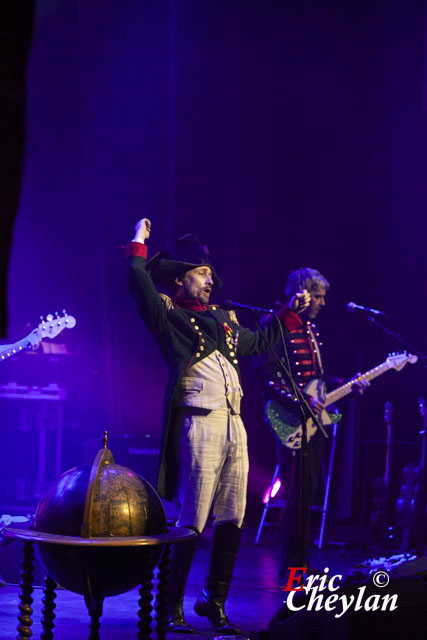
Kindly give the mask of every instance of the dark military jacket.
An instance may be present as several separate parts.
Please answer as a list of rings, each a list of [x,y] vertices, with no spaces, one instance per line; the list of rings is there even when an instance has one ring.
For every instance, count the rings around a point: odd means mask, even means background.
[[[159,294],[145,268],[146,260],[142,255],[129,255],[127,259],[127,272],[131,294],[135,298],[138,310],[148,329],[153,335],[169,367],[168,381],[163,403],[161,456],[157,487],[160,495],[168,499],[173,499],[178,473],[180,425],[172,408],[178,380],[190,367],[217,350],[234,366],[240,375],[237,356],[260,354],[268,348],[268,342],[276,343],[281,334],[280,325],[291,328],[300,324],[299,318],[291,311],[284,309],[277,314],[272,314],[265,322],[264,333],[252,331],[240,325],[233,311],[226,311],[215,305],[210,305],[206,310],[192,311],[174,304],[167,296]]]
[[[319,332],[315,324],[311,321],[306,321],[286,334],[285,338],[287,351],[292,375],[299,388],[303,390],[307,383],[314,378],[325,378],[321,360],[323,355]],[[292,392],[282,370],[277,364],[275,359],[269,353],[265,353],[254,362],[254,373],[263,385],[264,395],[268,398],[275,398],[290,411],[298,408],[297,401]],[[287,360],[284,349],[284,345],[280,344],[276,350],[286,366]],[[263,326],[268,317],[263,317],[260,325]],[[319,350],[317,354],[315,343]]]

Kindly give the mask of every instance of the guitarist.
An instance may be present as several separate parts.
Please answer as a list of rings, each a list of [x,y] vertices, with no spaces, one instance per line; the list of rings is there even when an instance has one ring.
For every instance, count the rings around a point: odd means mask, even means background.
[[[313,379],[326,380],[322,358],[322,344],[317,326],[314,321],[326,303],[326,296],[330,286],[325,277],[315,269],[305,267],[291,272],[288,278],[285,289],[286,300],[290,302],[298,291],[307,290],[310,295],[310,305],[300,316],[302,325],[284,336],[284,343],[276,345],[278,356],[284,359],[284,364],[289,363],[294,380],[306,398],[313,412],[319,417],[325,407],[321,398],[315,398],[303,393],[305,386]],[[325,438],[318,429],[307,445],[308,470],[307,475],[307,489],[308,495],[305,501],[306,512],[304,516],[305,524],[302,545],[300,537],[300,469],[301,449],[291,450],[282,445],[281,450],[283,471],[288,481],[288,496],[282,522],[283,528],[282,551],[279,569],[279,584],[286,584],[290,567],[307,567],[309,573],[309,522],[310,510],[316,495]],[[257,360],[257,377],[262,381],[266,398],[274,398],[286,407],[287,411],[293,411],[298,415],[298,405],[284,377],[271,353],[267,352]],[[354,382],[354,391],[360,395],[369,383],[363,382]],[[336,378],[328,382],[343,383]],[[265,323],[267,316],[262,319]]]

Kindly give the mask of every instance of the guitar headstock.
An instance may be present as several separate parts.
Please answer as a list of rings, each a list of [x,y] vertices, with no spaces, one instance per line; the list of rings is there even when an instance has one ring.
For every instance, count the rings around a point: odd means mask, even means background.
[[[50,314],[46,316],[46,319],[41,318],[41,322],[33,333],[38,333],[41,337],[41,339],[45,338],[54,339],[63,329],[67,328],[71,329],[76,325],[76,321],[74,317],[69,315],[63,310],[64,315],[60,316],[57,311],[54,316]]]
[[[386,401],[385,406],[384,416],[384,420],[387,425],[391,424],[392,412],[392,404],[388,401]]]
[[[408,362],[412,364],[416,363],[418,359],[417,355],[408,354],[405,352],[401,354],[397,353],[390,354],[386,361],[388,367],[393,368],[397,371],[401,371]]]

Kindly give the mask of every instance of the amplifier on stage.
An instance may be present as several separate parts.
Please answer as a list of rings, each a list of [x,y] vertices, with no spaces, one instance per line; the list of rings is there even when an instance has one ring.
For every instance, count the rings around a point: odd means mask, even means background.
[[[0,477],[0,503],[4,509],[9,509],[10,505],[32,508],[36,506],[40,498],[50,485],[63,471],[61,462],[63,431],[63,410],[66,391],[56,383],[40,386],[25,385],[10,381],[8,384],[0,384],[0,432],[1,454]]]
[[[157,482],[157,477],[160,455],[160,438],[153,438],[148,434],[142,437],[137,437],[129,435],[125,435],[121,437],[108,437],[108,447],[112,453],[116,464],[127,467],[141,475],[155,487]],[[92,463],[96,454],[103,445],[102,439],[98,437],[84,441],[84,463]]]

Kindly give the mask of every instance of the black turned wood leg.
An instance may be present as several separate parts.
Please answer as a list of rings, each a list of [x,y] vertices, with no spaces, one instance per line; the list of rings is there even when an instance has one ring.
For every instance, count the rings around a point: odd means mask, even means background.
[[[153,589],[154,563],[150,560],[144,568],[142,581],[139,593],[140,594],[138,615],[139,619],[138,624],[138,640],[150,640],[151,634],[152,612],[153,608],[151,604],[153,597],[152,593]]]
[[[16,640],[22,640],[31,637],[32,633],[31,629],[32,621],[31,615],[33,611],[31,606],[33,602],[32,594],[33,590],[34,549],[32,542],[24,542],[24,555],[23,559],[20,585],[21,589],[19,596],[20,599],[18,619],[19,623],[17,629],[19,633]]]
[[[55,614],[54,612],[56,595],[55,591],[56,585],[55,581],[50,576],[46,576],[44,583],[44,588],[43,590],[44,596],[42,600],[43,605],[42,610],[42,620],[41,618],[42,629],[41,640],[53,640],[53,634]]]
[[[169,591],[170,573],[170,545],[165,545],[162,552],[159,564],[158,583],[158,588],[155,606],[156,614],[156,631],[158,640],[164,640],[166,636],[168,616]]]
[[[88,640],[99,640],[100,619],[102,615],[103,611],[103,599],[98,600],[93,597],[89,595],[85,595],[84,599],[91,619],[89,627],[90,631],[89,635]]]

